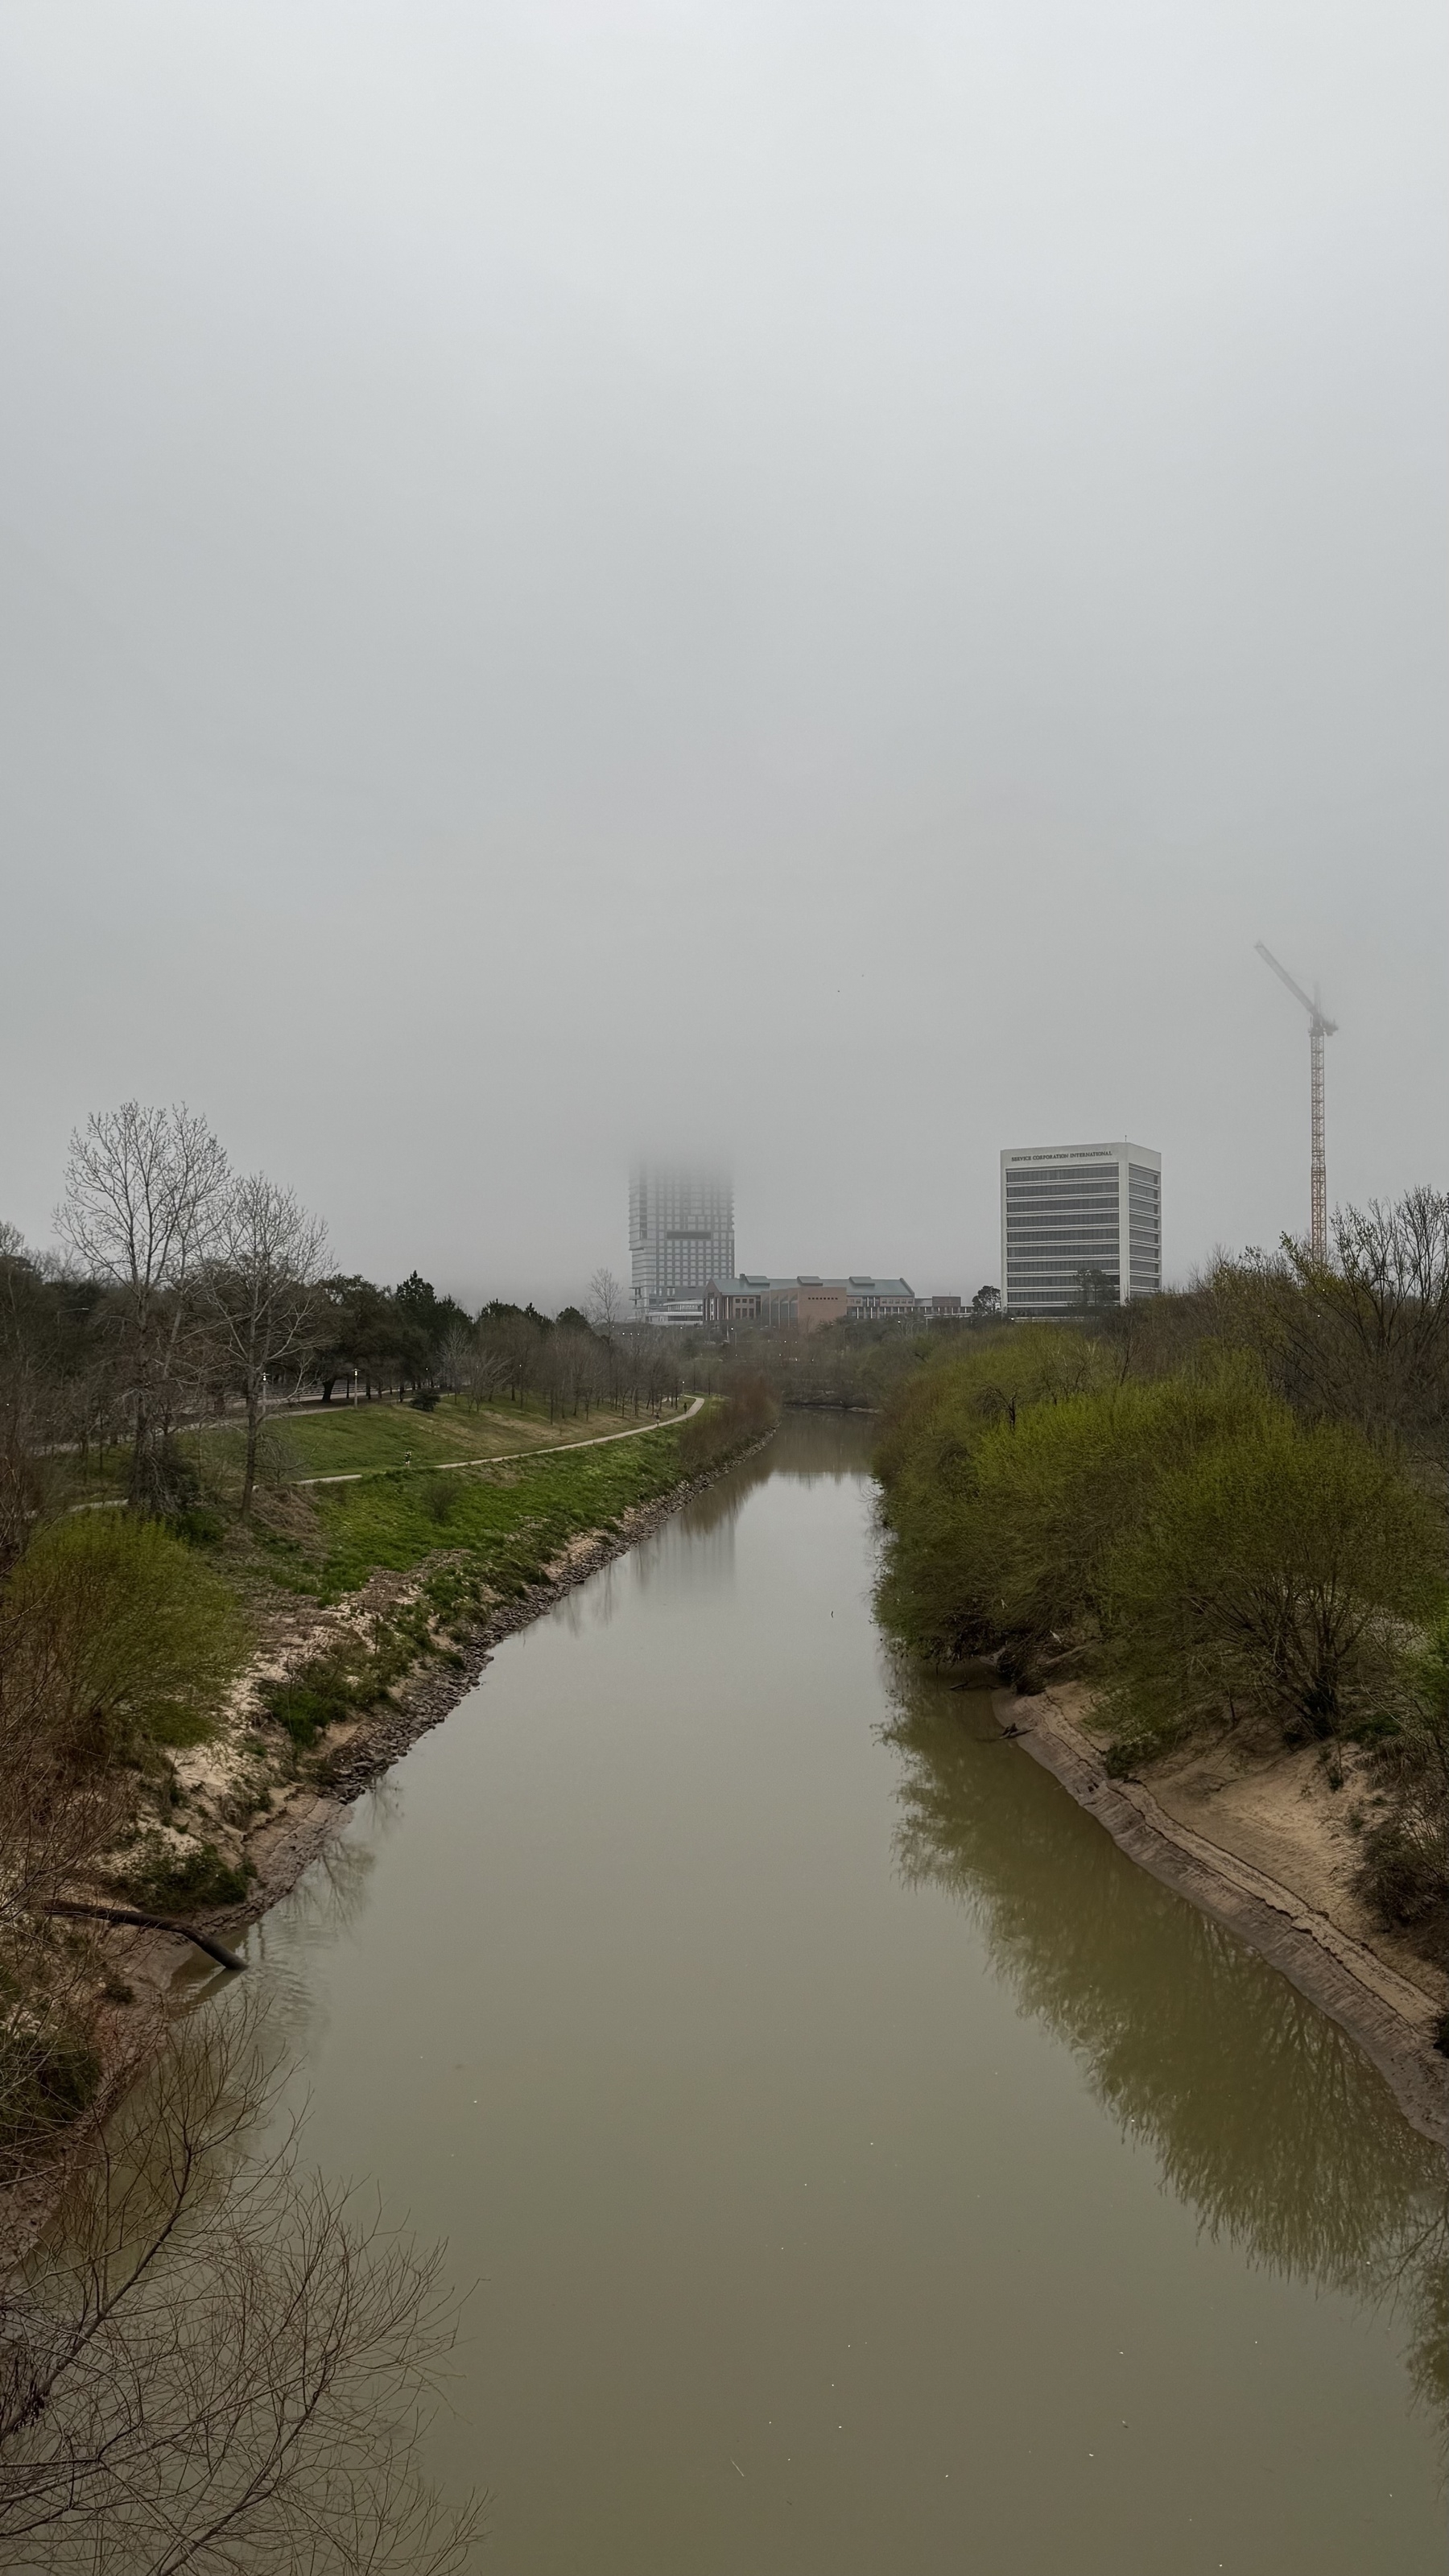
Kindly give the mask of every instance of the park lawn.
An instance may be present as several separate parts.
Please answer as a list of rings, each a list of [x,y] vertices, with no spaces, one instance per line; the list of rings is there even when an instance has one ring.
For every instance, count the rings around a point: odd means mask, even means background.
[[[654,1500],[677,1484],[682,1474],[678,1430],[668,1423],[639,1437],[549,1457],[546,1453],[502,1468],[431,1475],[417,1471],[373,1476],[355,1485],[312,1488],[309,1497],[321,1531],[322,1551],[299,1552],[288,1581],[328,1604],[361,1587],[377,1567],[404,1573],[444,1551],[465,1566],[465,1588],[509,1595],[540,1579],[546,1566],[580,1533],[614,1527],[629,1507]]]
[[[472,1410],[455,1398],[444,1397],[431,1413],[400,1404],[345,1406],[269,1417],[266,1437],[282,1450],[291,1477],[300,1478],[402,1468],[409,1455],[415,1468],[548,1447],[637,1427],[642,1417],[606,1406],[549,1421],[547,1409],[534,1402]],[[240,1426],[232,1423],[186,1437],[196,1440],[200,1456],[239,1470],[245,1444]]]

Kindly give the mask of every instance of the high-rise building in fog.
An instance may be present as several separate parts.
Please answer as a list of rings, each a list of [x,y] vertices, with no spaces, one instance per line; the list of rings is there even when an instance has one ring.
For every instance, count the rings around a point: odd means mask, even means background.
[[[680,1298],[701,1298],[709,1280],[734,1277],[735,1258],[732,1180],[718,1169],[640,1163],[630,1176],[629,1233],[634,1308],[641,1313]]]
[[[1131,1298],[1156,1294],[1161,1288],[1161,1155],[1126,1141],[1058,1148],[1009,1149],[1001,1153],[1002,1301],[1017,1316],[1058,1314],[1086,1302],[1126,1303]]]

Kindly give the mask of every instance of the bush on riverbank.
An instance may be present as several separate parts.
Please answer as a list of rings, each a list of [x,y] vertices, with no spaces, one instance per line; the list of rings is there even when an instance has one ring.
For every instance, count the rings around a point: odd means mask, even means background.
[[[247,1627],[233,1592],[212,1568],[158,1524],[109,1511],[84,1513],[37,1528],[0,1587],[0,2184],[16,2184],[90,2104],[99,2079],[104,1977],[87,1934],[52,1917],[54,1901],[105,1876],[105,1859],[128,1841],[140,1812],[169,1817],[176,1783],[170,1750],[209,1735],[247,1646]]]
[[[1193,1724],[1267,1716],[1291,1737],[1349,1732],[1396,1689],[1405,1639],[1443,1600],[1443,1513],[1395,1456],[1346,1424],[1302,1423],[1246,1361],[1214,1360],[1149,1384],[1103,1382],[1102,1356],[1081,1342],[1076,1386],[1066,1384],[1058,1335],[1034,1336],[1009,1390],[993,1380],[985,1353],[937,1369],[896,1408],[876,1453],[887,1539],[879,1606],[908,1645],[940,1662],[995,1653],[1005,1673],[1029,1685],[1049,1662],[1073,1651],[1101,1681],[1125,1762],[1161,1747]]]
[[[1123,1738],[1144,1750],[1201,1720],[1266,1712],[1292,1740],[1345,1734],[1374,1716],[1400,1687],[1406,1631],[1432,1617],[1443,1599],[1441,1512],[1391,1453],[1374,1447],[1347,1424],[1299,1423],[1284,1405],[1267,1398],[1260,1411],[1156,1481],[1149,1506],[1113,1552],[1108,1567],[1106,1701]]]
[[[1427,1952],[1449,1966],[1449,1619],[1440,1619],[1421,1654],[1411,1660],[1396,1705],[1373,1732],[1368,1768],[1388,1798],[1388,1809],[1365,1832],[1358,1881],[1361,1892],[1381,1918],[1410,1932]]]
[[[726,1380],[723,1400],[711,1400],[679,1432],[679,1461],[687,1477],[705,1473],[764,1435],[777,1422],[779,1409],[762,1371],[737,1371]]]
[[[1002,1679],[1031,1690],[1049,1673],[1084,1675],[1114,1733],[1107,1765],[1123,1773],[1195,1730],[1243,1728],[1263,1742],[1323,1739],[1330,1785],[1344,1783],[1350,1740],[1357,1792],[1347,1819],[1362,1836],[1358,1888],[1383,1920],[1404,1926],[1427,1954],[1449,1960],[1449,1632],[1441,1626],[1447,1562],[1441,1432],[1449,1397],[1449,1199],[1419,1190],[1393,1208],[1340,1212],[1326,1264],[1289,1242],[1278,1256],[1222,1261],[1192,1290],[1062,1323],[1016,1325],[927,1357],[887,1404],[876,1452],[885,1539],[878,1606],[906,1646],[943,1666],[989,1655]]]
[[[0,1729],[42,1735],[80,1769],[118,1759],[134,1759],[146,1742],[192,1741],[208,1722],[247,1651],[247,1627],[232,1589],[209,1565],[159,1523],[110,1510],[75,1514],[39,1532],[0,1590]]]
[[[117,1893],[155,1913],[182,1917],[213,1908],[237,1904],[245,1900],[253,1872],[227,1862],[209,1840],[179,1852],[153,1839],[117,1882]]]

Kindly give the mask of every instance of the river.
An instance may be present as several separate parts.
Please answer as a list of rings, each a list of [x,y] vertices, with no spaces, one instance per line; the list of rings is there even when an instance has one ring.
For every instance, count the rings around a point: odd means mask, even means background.
[[[448,2486],[485,2486],[498,2576],[1335,2576],[1443,2576],[1443,2167],[1351,2042],[1271,1968],[1142,1872],[993,1723],[988,1702],[898,1670],[871,1618],[872,1495],[859,1423],[794,1416],[773,1443],[499,1652],[476,1689],[356,1810],[334,1852],[251,1935],[251,1956],[297,2048],[312,2151],[329,2172],[367,2174],[471,2283],[462,2378],[431,2449]]]

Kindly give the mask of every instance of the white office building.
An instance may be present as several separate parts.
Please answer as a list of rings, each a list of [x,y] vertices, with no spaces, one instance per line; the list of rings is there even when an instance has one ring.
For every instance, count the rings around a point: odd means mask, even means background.
[[[1087,1303],[1121,1303],[1161,1291],[1161,1158],[1158,1153],[1126,1141],[1050,1148],[1009,1149],[1001,1153],[1002,1302],[1018,1318],[1059,1314]]]
[[[631,1174],[629,1198],[629,1234],[634,1311],[641,1316],[679,1301],[701,1299],[710,1280],[734,1277],[735,1253],[732,1181],[727,1174],[711,1169],[639,1164]]]

